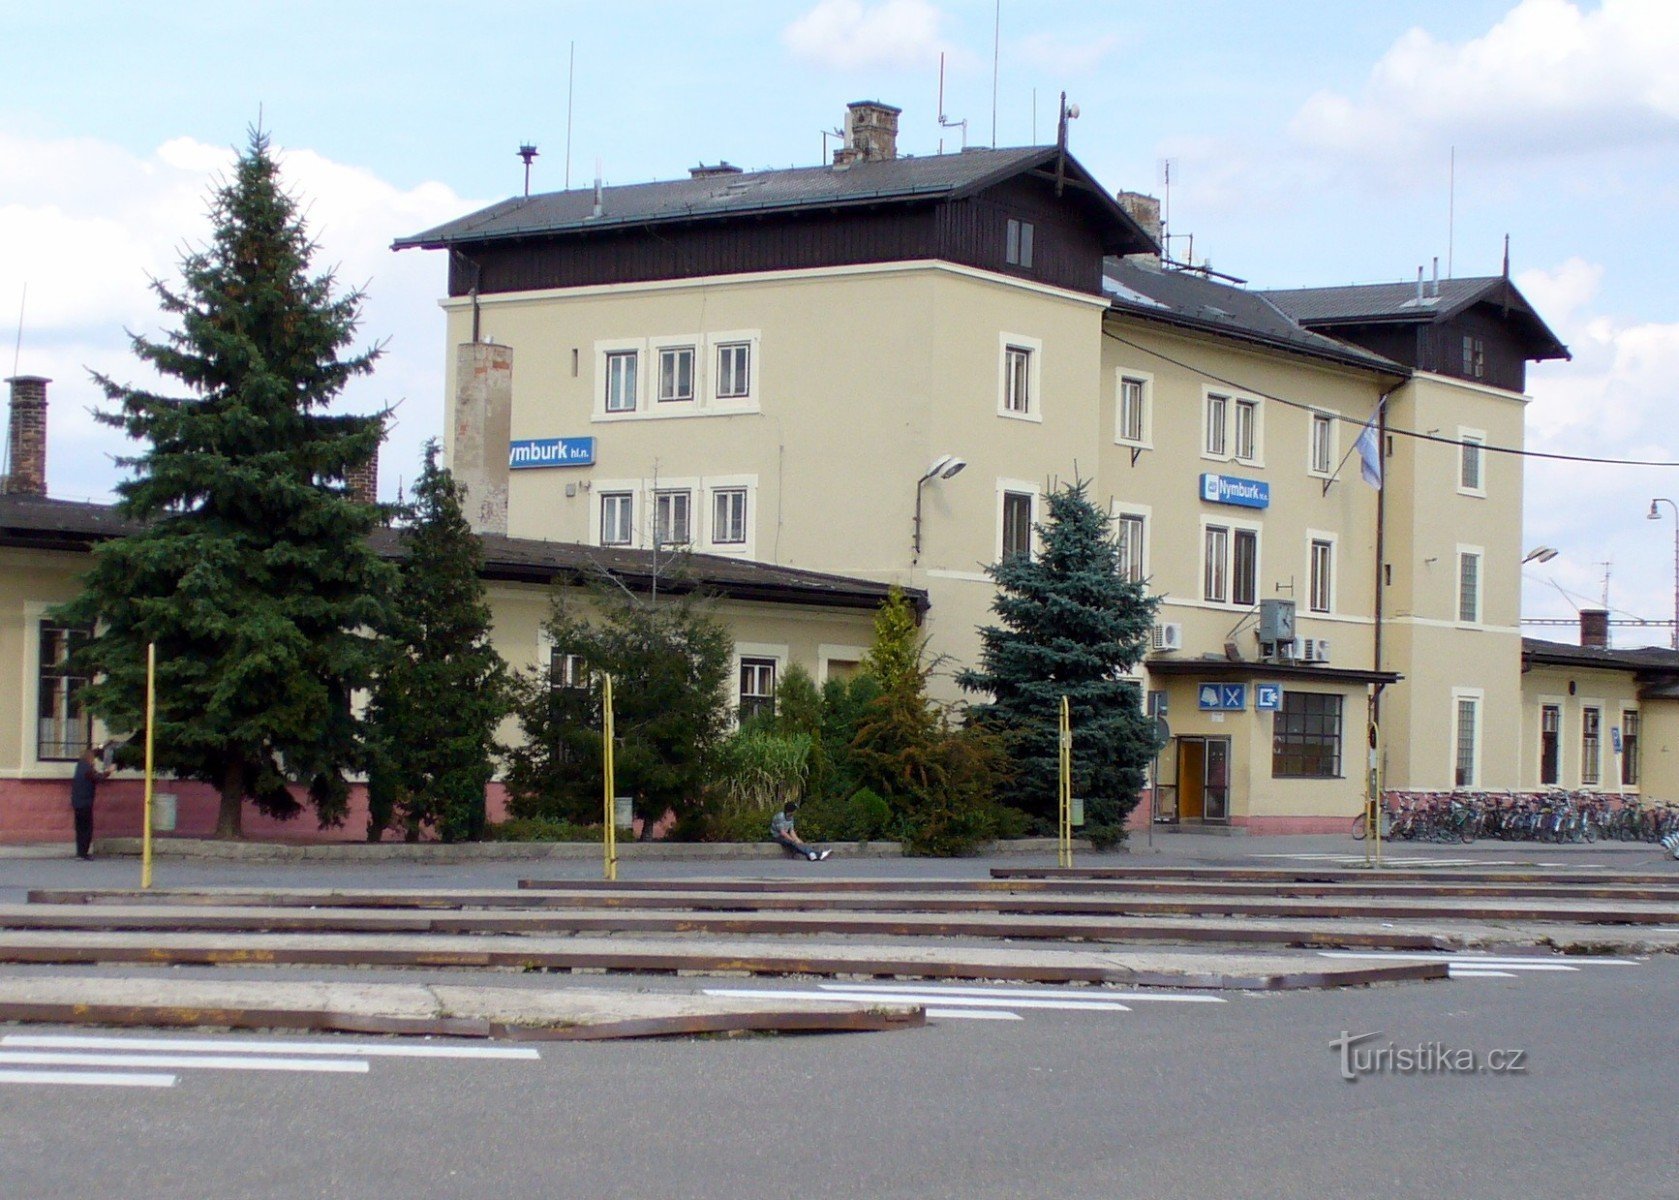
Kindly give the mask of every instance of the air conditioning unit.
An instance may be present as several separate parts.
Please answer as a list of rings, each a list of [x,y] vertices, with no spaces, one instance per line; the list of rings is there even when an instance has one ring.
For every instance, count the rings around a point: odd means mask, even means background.
[[[1275,654],[1281,661],[1302,661],[1305,655],[1307,639],[1297,637],[1275,642]]]
[[[1302,662],[1325,664],[1330,661],[1330,643],[1328,639],[1318,638],[1299,639],[1303,642]]]
[[[1170,622],[1154,625],[1151,638],[1151,648],[1156,651],[1180,651],[1183,647],[1183,627],[1181,623]]]

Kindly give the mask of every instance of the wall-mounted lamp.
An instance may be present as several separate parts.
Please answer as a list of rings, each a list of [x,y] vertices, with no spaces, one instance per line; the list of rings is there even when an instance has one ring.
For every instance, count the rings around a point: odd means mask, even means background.
[[[912,562],[918,562],[921,548],[922,504],[922,490],[927,483],[935,479],[946,480],[953,478],[967,466],[965,460],[953,455],[939,455],[917,481],[912,549]]]
[[[1547,546],[1539,546],[1527,553],[1522,560],[1523,565],[1534,562],[1547,563],[1557,557],[1559,553],[1557,549]]]

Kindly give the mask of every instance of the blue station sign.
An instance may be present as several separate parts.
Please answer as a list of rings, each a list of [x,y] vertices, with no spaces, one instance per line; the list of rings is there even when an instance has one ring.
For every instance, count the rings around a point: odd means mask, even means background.
[[[515,440],[510,443],[509,469],[529,469],[590,466],[595,464],[595,437],[590,437],[559,438]]]
[[[1198,707],[1204,711],[1244,711],[1246,707],[1246,684],[1204,683],[1198,686]]]
[[[1261,509],[1269,507],[1269,484],[1265,482],[1211,473],[1203,473],[1200,477],[1200,498],[1206,502]]]
[[[1260,711],[1279,711],[1282,707],[1283,685],[1276,683],[1257,683],[1255,687],[1255,710]]]

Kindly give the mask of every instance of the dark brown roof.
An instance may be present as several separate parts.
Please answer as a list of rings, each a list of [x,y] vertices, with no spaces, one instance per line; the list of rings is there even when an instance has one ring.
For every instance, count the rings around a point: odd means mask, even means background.
[[[1647,674],[1652,673],[1679,675],[1679,652],[1663,647],[1646,647],[1634,649],[1614,649],[1553,642],[1523,637],[1522,652],[1524,663],[1607,669]]]
[[[834,608],[877,608],[891,588],[882,582],[776,566],[749,560],[699,554],[685,555],[676,560],[668,553],[606,548],[482,534],[486,579],[545,583],[558,579],[575,582],[605,574],[640,592],[648,589],[657,575],[660,589],[675,592],[703,590],[733,599]],[[113,506],[15,495],[0,495],[0,546],[86,552],[96,543],[135,531],[139,526],[120,517]],[[399,558],[404,551],[397,531],[382,528],[372,533],[372,544],[386,558]],[[928,610],[928,597],[923,589],[903,588],[905,596],[919,613]]]
[[[1059,153],[1054,145],[1005,149],[975,149],[949,154],[856,162],[843,169],[829,165],[713,175],[601,188],[601,215],[595,216],[595,191],[592,187],[509,199],[418,234],[396,239],[392,248],[443,248],[453,245],[584,232],[609,228],[759,215],[776,212],[921,201],[961,199],[1010,178],[1054,163]],[[1139,252],[1158,248],[1136,222],[1068,154],[1065,169],[1081,197],[1098,205],[1114,228],[1116,252]]]
[[[1151,656],[1142,663],[1151,674],[1180,676],[1189,675],[1199,676],[1210,682],[1222,679],[1247,679],[1354,684],[1394,684],[1405,678],[1398,673],[1360,668],[1266,662],[1245,660],[1233,661],[1222,656],[1215,658],[1190,658]]]

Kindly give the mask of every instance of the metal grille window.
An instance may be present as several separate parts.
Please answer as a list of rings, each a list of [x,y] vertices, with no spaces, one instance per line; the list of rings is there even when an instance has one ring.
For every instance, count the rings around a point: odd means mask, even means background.
[[[743,722],[758,714],[773,715],[775,710],[776,664],[775,659],[742,658],[740,664],[739,719]]]
[[[1288,690],[1283,693],[1282,706],[1273,717],[1273,777],[1337,778],[1341,776],[1342,730],[1342,697],[1338,695],[1300,692]]]
[[[1312,414],[1311,422],[1310,470],[1315,473],[1328,475],[1333,468],[1333,418],[1323,414]]]
[[[1224,457],[1227,452],[1227,437],[1226,426],[1229,401],[1228,397],[1210,393],[1207,398],[1206,408],[1205,453],[1215,457]]]
[[[578,655],[561,652],[557,649],[550,649],[549,676],[550,689],[582,690],[588,687],[589,675],[583,659]]]
[[[1033,265],[1034,224],[1010,218],[1006,224],[1005,262],[1009,264],[1029,268]]]
[[[1543,705],[1541,712],[1540,751],[1540,784],[1545,785],[1557,785],[1560,779],[1560,705]]]
[[[1457,713],[1455,747],[1454,787],[1473,787],[1476,783],[1476,771],[1479,701],[1473,698],[1458,698],[1456,705]]]
[[[744,398],[750,395],[750,343],[729,343],[718,346],[718,369],[716,394],[718,398]]]
[[[634,498],[631,492],[603,493],[601,497],[601,544],[609,546],[631,545],[633,538],[633,516]]]
[[[1634,710],[1623,710],[1621,715],[1622,743],[1621,782],[1623,786],[1637,786],[1640,782],[1639,737],[1640,712]]]
[[[77,759],[92,742],[92,720],[76,693],[88,680],[71,673],[70,658],[73,652],[81,648],[92,634],[86,629],[67,627],[44,621],[39,626],[39,660],[36,758],[40,761],[65,761]]]
[[[1480,554],[1464,552],[1459,554],[1459,602],[1458,621],[1468,623],[1478,623],[1481,618],[1479,583]]]
[[[1240,461],[1251,462],[1258,458],[1258,438],[1259,404],[1256,400],[1236,400],[1235,405],[1235,458]]]
[[[1601,711],[1595,707],[1583,707],[1581,714],[1581,786],[1597,786],[1601,781]]]
[[[1309,611],[1327,613],[1332,610],[1333,592],[1333,543],[1327,540],[1315,539],[1310,543]]]
[[[1031,410],[1030,379],[1031,349],[1012,345],[1006,347],[1004,356],[1005,384],[1004,406],[1006,412],[1018,414],[1029,414]]]
[[[1120,383],[1118,432],[1119,440],[1138,443],[1143,441],[1146,426],[1145,419],[1145,380],[1126,377]]]
[[[657,545],[688,545],[691,540],[691,494],[688,490],[659,491],[655,497],[655,526]]]
[[[1460,446],[1460,489],[1468,491],[1480,491],[1483,487],[1482,462],[1482,443],[1477,439],[1464,438]]]
[[[1204,579],[1203,598],[1208,601],[1225,602],[1228,594],[1227,583],[1227,561],[1229,542],[1229,529],[1218,526],[1207,526],[1204,531]]]
[[[1257,531],[1238,529],[1233,532],[1233,555],[1231,575],[1231,602],[1238,605],[1253,606],[1257,601],[1258,549],[1258,536]]]
[[[1003,497],[1001,558],[1005,559],[1021,556],[1030,558],[1031,550],[1033,497],[1027,493],[1005,492]]]
[[[1145,553],[1146,521],[1144,515],[1124,513],[1117,520],[1118,575],[1123,581],[1136,583],[1144,581]]]
[[[747,494],[744,488],[719,489],[713,493],[713,510],[712,541],[717,544],[742,544],[746,543],[747,517]]]
[[[609,412],[631,412],[637,408],[637,369],[638,355],[636,351],[614,351],[606,354],[606,376],[605,409]]]
[[[659,351],[659,377],[658,398],[660,402],[692,401],[694,394],[694,371],[695,351],[692,346],[666,348]]]

